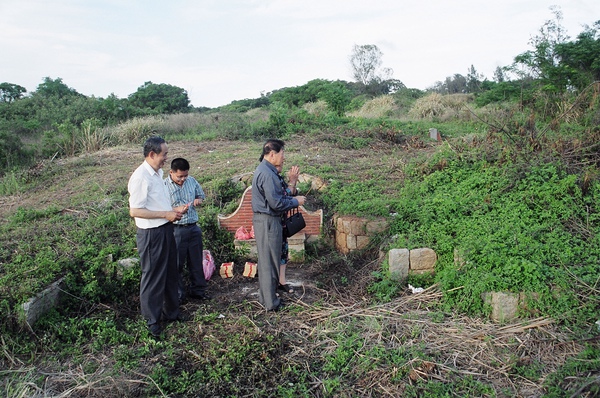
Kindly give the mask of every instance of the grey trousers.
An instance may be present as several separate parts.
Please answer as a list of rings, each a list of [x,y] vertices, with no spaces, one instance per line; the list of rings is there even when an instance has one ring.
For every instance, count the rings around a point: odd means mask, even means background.
[[[175,320],[179,314],[178,283],[177,255],[173,230],[173,224],[167,223],[159,227],[147,229],[137,229],[136,238],[142,273],[140,284],[140,303],[142,316],[146,319],[148,326],[158,323],[163,315],[166,320]]]
[[[200,295],[205,293],[207,287],[203,267],[203,251],[202,232],[200,227],[196,224],[184,226],[179,226],[174,223],[174,235],[177,247],[178,257],[179,283],[179,299],[183,300],[186,295],[185,283],[183,277],[185,266],[187,266],[189,277],[189,293],[195,295]]]
[[[274,310],[280,305],[281,301],[276,295],[276,290],[279,279],[279,268],[281,259],[282,239],[282,229],[281,218],[258,213],[254,213],[253,218],[253,223],[258,255],[258,262],[257,267],[259,282],[259,302],[268,310]]]

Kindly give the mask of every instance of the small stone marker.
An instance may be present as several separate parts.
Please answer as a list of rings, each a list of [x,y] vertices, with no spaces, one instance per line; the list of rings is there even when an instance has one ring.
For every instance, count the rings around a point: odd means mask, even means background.
[[[21,305],[24,313],[24,321],[31,326],[43,315],[58,304],[60,290],[63,279],[63,278],[53,283],[37,295],[31,298],[26,302]]]
[[[400,248],[402,249],[391,249],[389,252],[389,269],[391,278],[395,280],[400,280],[404,279],[408,276],[409,268],[409,253],[410,253],[408,249]]]
[[[435,128],[430,128],[429,131],[430,138],[439,142],[441,142],[442,141],[441,136],[437,129]]]

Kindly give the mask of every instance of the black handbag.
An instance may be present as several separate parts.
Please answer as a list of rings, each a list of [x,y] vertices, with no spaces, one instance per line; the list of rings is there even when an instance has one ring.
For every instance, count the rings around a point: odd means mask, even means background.
[[[294,235],[303,229],[306,225],[305,221],[302,215],[299,211],[297,207],[289,211],[285,220],[286,232],[286,237],[290,237]]]

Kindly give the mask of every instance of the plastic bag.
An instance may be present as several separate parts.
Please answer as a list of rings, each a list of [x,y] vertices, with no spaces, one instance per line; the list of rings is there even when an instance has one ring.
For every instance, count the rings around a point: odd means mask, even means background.
[[[212,255],[209,250],[203,250],[203,268],[205,280],[209,281],[214,272],[216,267],[215,266],[214,259]]]
[[[249,233],[251,239],[255,239],[255,234],[253,226],[253,224]]]
[[[238,228],[235,233],[235,239],[240,240],[247,240],[251,239],[250,234],[246,229],[244,226],[242,226]]]

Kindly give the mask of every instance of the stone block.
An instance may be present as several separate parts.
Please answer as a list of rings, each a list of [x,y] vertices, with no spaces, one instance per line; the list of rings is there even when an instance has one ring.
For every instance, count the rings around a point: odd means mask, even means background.
[[[139,263],[139,259],[137,258],[127,258],[123,259],[119,259],[118,263],[122,268],[129,269],[138,265]]]
[[[368,235],[372,235],[384,232],[388,227],[388,223],[386,221],[380,220],[374,220],[376,221],[371,221],[367,222],[366,227],[366,231]]]
[[[58,304],[63,278],[61,278],[33,297],[21,305],[24,316],[22,320],[31,326],[43,315]]]
[[[439,131],[435,128],[430,128],[429,130],[429,134],[430,138],[439,142],[442,140]]]
[[[357,248],[357,243],[356,236],[348,233],[346,241],[346,246],[348,250],[356,250]]]
[[[336,247],[343,252],[347,252],[347,234],[338,231],[336,234]]]
[[[370,242],[370,238],[367,236],[363,235],[360,235],[356,236],[356,241],[357,249],[364,249],[368,246]]]
[[[457,269],[459,269],[463,267],[465,265],[466,261],[464,260],[464,256],[462,252],[455,248],[454,251],[454,264]]]
[[[421,248],[417,249],[410,250],[410,271],[419,274],[421,273],[434,272],[435,268],[435,264],[437,260],[437,256],[434,250],[427,248]]]
[[[342,233],[349,234],[350,234],[352,230],[351,227],[351,220],[343,218],[340,218],[338,222],[338,227]]]
[[[235,249],[240,250],[247,250],[248,252],[246,256],[249,259],[257,261],[258,257],[256,239],[242,240],[234,239],[234,245]]]
[[[517,318],[519,303],[519,294],[507,292],[488,292],[483,294],[483,298],[484,302],[492,307],[491,318],[493,322],[505,322]]]
[[[409,263],[410,253],[408,249],[390,249],[388,256],[389,270],[391,278],[396,280],[400,280],[405,279],[408,275],[409,267]]]
[[[366,221],[364,220],[358,219],[354,219],[350,221],[350,233],[357,236],[364,235],[366,235]]]

